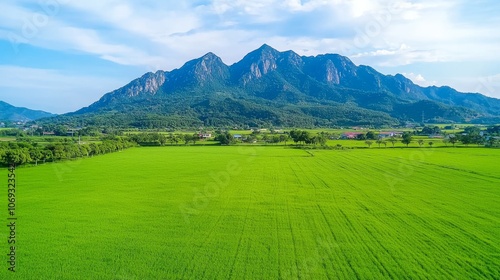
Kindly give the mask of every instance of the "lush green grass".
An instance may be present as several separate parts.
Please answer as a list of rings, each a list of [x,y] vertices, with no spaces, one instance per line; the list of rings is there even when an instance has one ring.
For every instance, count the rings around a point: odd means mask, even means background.
[[[0,137],[0,141],[15,141],[16,139],[16,137],[3,136],[5,137]]]
[[[328,140],[326,144],[329,146],[334,147],[340,145],[345,148],[368,148],[368,145],[366,144],[366,140]],[[429,142],[433,142],[433,147],[446,147],[446,145],[443,141],[443,139],[431,138],[419,136],[413,138],[412,142],[407,147],[420,147],[417,140],[423,140],[422,148],[430,148]],[[396,138],[397,142],[395,142],[393,147],[392,143],[388,141],[388,138],[382,139],[386,144],[385,146],[382,142],[379,147],[379,144],[377,144],[376,140],[368,140],[372,143],[371,148],[380,148],[382,149],[387,148],[397,148],[406,147],[406,145],[401,142],[402,138]],[[456,146],[464,146],[457,142]],[[452,147],[452,144],[446,144],[451,147]],[[477,145],[470,145],[471,147]],[[290,141],[292,144],[294,143]]]
[[[8,275],[6,261],[0,279],[380,279],[500,279],[500,171],[498,167],[500,150],[476,148],[472,149],[409,149],[303,150],[278,147],[192,147],[135,148],[122,152],[86,159],[18,169],[18,273]],[[6,198],[6,186],[2,194]],[[5,253],[8,244],[3,243]]]

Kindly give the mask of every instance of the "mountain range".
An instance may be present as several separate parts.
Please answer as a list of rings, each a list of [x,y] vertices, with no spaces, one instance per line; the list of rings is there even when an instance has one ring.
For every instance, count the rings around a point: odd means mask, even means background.
[[[265,44],[256,50],[249,53],[241,60],[229,66],[213,53],[208,53],[200,58],[192,60],[175,70],[148,73],[117,90],[105,94],[101,99],[87,107],[57,118],[66,121],[84,118],[89,124],[146,127],[187,126],[250,126],[269,125],[291,127],[362,125],[384,126],[395,125],[409,121],[424,122],[474,122],[479,123],[500,122],[500,100],[475,93],[461,93],[449,87],[420,87],[402,75],[384,75],[369,66],[355,65],[349,58],[336,54],[327,54],[315,56],[301,56],[292,51],[281,52]]]
[[[50,117],[55,115],[50,113],[38,110],[33,110],[21,107],[16,107],[7,103],[0,101],[0,120],[5,121],[21,121],[23,122],[36,120],[38,119]]]

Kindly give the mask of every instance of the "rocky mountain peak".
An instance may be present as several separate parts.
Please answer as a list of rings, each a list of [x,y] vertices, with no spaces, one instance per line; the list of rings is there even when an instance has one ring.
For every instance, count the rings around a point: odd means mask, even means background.
[[[184,86],[202,86],[212,82],[219,82],[229,78],[229,67],[225,64],[223,62],[220,57],[211,52],[210,52],[199,58],[192,60],[186,63],[180,68],[172,71],[170,76],[174,84],[169,88],[173,89]]]
[[[136,102],[149,102],[155,104],[173,97],[172,102],[185,101],[185,108],[195,108],[207,100],[220,98],[222,93],[228,98],[237,97],[245,101],[252,115],[268,102],[298,104],[308,104],[312,106],[319,104],[341,104],[349,101],[366,110],[375,110],[403,119],[421,116],[423,103],[414,103],[424,100],[430,100],[444,106],[440,112],[444,112],[453,106],[465,106],[487,116],[500,116],[500,100],[493,99],[480,95],[463,94],[448,88],[422,88],[401,75],[391,76],[382,74],[368,66],[356,66],[349,58],[335,54],[328,54],[305,57],[291,51],[280,52],[266,44],[259,48],[249,53],[240,61],[230,66],[225,65],[218,56],[210,52],[199,58],[185,63],[181,68],[168,72],[159,71],[155,73],[148,73],[125,86],[106,95],[88,109],[81,109],[80,113],[102,110],[117,110],[129,106],[133,107]],[[460,116],[476,116],[461,107]],[[328,109],[324,118],[334,119],[333,112]],[[218,110],[208,109],[202,113],[207,117]],[[169,103],[162,112],[170,110],[170,106],[178,106]],[[241,113],[241,104],[232,109]],[[303,107],[304,113],[309,115],[309,109]]]
[[[258,49],[248,54],[240,61],[233,65],[234,72],[236,76],[241,77],[241,82],[245,85],[249,82],[253,80],[259,79],[265,75],[277,69],[278,66],[277,63],[280,57],[281,53],[275,49],[266,44],[264,44]]]
[[[293,51],[289,50],[291,51],[286,51],[281,54],[280,64],[285,64],[296,67],[297,68],[302,68],[304,63],[302,57]]]
[[[117,95],[130,98],[137,97],[143,95],[155,95],[166,80],[165,72],[160,70],[154,73],[150,72],[145,74],[141,77],[131,82],[126,86],[111,93],[108,97],[117,97]]]

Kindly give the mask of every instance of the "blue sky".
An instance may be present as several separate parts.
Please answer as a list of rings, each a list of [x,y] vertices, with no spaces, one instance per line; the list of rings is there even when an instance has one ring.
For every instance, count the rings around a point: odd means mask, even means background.
[[[185,62],[213,51],[229,65],[239,60],[247,53],[266,43],[281,51],[292,49],[301,55],[315,55],[325,53],[337,53],[347,56],[357,64],[369,65],[385,74],[402,73],[419,85],[448,85],[465,92],[478,92],[500,99],[500,1],[490,0],[463,1],[459,0],[308,0],[211,0],[172,1],[90,0],[85,1],[67,0],[17,0],[0,2],[0,99],[13,105],[59,113],[74,111],[89,105],[106,93],[122,86],[146,72],[179,68]]]

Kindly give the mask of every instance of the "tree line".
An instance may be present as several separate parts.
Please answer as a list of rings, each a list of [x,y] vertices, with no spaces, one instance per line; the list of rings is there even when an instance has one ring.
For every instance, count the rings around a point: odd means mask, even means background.
[[[191,143],[196,145],[196,142],[200,141],[201,139],[198,133],[190,134],[176,134],[172,133],[166,134],[155,132],[149,132],[151,133],[146,133],[128,134],[129,139],[134,142],[141,146],[165,146],[167,143],[171,145],[175,145],[182,144],[186,145]]]
[[[41,162],[52,162],[87,157],[120,151],[136,145],[137,144],[125,138],[115,137],[111,138],[102,138],[101,143],[87,143],[81,144],[75,141],[61,141],[44,145],[37,143],[26,142],[22,141],[16,142],[6,142],[0,143],[0,164],[6,166],[10,164],[22,165],[31,163],[37,165]]]

